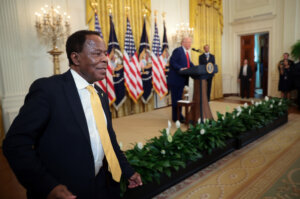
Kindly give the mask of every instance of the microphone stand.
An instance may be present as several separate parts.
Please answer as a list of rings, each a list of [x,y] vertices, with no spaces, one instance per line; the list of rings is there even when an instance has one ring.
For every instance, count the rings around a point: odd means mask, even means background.
[[[204,52],[200,49],[198,49],[192,48],[191,50],[199,53],[203,53]]]

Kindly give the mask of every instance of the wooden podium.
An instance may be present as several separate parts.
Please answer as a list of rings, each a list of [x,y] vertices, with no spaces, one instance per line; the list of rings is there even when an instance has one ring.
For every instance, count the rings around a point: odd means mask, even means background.
[[[207,94],[207,83],[206,79],[210,78],[214,76],[214,74],[218,72],[218,68],[217,65],[213,65],[212,63],[208,63],[207,65],[201,65],[180,71],[179,72],[180,75],[192,77],[194,80],[194,87],[193,104],[190,112],[189,113],[189,117],[192,121],[193,124],[197,123],[198,119],[200,118],[202,123],[204,118],[207,119],[213,119],[213,118],[208,101]]]

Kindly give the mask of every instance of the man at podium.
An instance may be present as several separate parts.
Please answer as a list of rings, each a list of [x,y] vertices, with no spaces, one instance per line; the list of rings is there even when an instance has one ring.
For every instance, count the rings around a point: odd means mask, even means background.
[[[168,85],[170,89],[171,93],[172,107],[172,119],[174,122],[178,120],[182,121],[180,122],[185,122],[183,116],[184,115],[180,114],[180,118],[177,118],[177,101],[182,99],[183,91],[185,85],[188,85],[188,77],[182,76],[178,74],[179,71],[187,68],[194,67],[194,64],[191,62],[190,57],[190,50],[192,42],[191,38],[189,37],[184,37],[181,42],[181,46],[175,49],[172,54],[170,60],[170,69],[168,77]],[[181,113],[181,109],[180,112]]]
[[[201,55],[199,57],[199,65],[205,65],[210,62],[211,63],[214,65],[215,65],[215,59],[214,55],[209,52],[210,48],[208,44],[207,44],[205,45],[204,46],[204,50],[205,52]],[[210,100],[211,89],[212,81],[212,77],[207,79],[207,96],[209,102]]]

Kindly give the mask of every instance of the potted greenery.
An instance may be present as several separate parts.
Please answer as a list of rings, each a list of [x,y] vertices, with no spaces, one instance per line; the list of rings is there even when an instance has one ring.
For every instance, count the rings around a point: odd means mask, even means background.
[[[125,151],[125,155],[132,166],[141,174],[144,185],[135,189],[126,190],[126,180],[122,179],[121,186],[122,196],[125,198],[151,198],[166,189],[180,181],[221,158],[234,150],[235,147],[240,148],[245,145],[260,137],[271,130],[287,122],[287,101],[277,98],[270,99],[266,96],[265,100],[256,103],[252,102],[252,105],[245,104],[241,107],[236,108],[232,113],[228,112],[224,114],[217,113],[217,120],[204,120],[204,123],[198,122],[195,126],[191,125],[186,131],[182,131],[180,127],[180,121],[176,122],[177,129],[174,134],[170,134],[171,122],[168,122],[168,128],[161,131],[161,136],[153,138],[147,141],[145,145],[141,143],[136,143],[132,149]]]
[[[263,127],[259,128],[260,135],[264,135],[269,132],[273,130],[279,126],[287,122],[287,118],[288,114],[287,112],[289,101],[285,99],[276,98],[272,98],[270,99],[266,97],[266,100],[258,106],[258,109],[263,118],[264,123]]]
[[[300,59],[300,40],[298,40],[291,48],[291,54],[294,59],[295,60]]]

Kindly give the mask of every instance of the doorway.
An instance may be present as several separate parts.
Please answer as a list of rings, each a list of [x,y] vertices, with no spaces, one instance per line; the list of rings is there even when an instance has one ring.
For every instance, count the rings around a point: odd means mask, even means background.
[[[268,55],[269,47],[268,49],[269,43],[269,33],[256,33],[249,35],[241,36],[241,67],[244,59],[248,59],[248,63],[251,68],[253,72],[252,80],[250,84],[250,98],[262,98],[267,95],[268,83]]]

